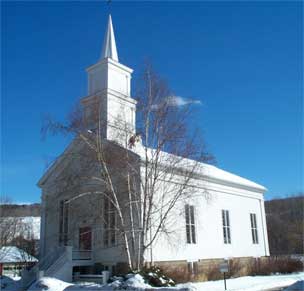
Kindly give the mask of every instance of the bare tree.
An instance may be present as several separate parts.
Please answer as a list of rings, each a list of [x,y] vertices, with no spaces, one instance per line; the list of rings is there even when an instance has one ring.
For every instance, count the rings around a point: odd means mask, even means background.
[[[114,125],[116,135],[109,141],[104,138],[104,130],[107,125],[101,113],[102,102],[97,98],[90,111],[90,116],[85,115],[80,105],[70,114],[66,124],[55,122],[49,118],[43,128],[43,134],[48,132],[55,133],[74,134],[76,143],[81,145],[81,150],[66,153],[77,160],[78,166],[61,175],[58,187],[64,187],[73,188],[74,195],[65,202],[70,205],[85,197],[96,195],[103,198],[103,207],[100,211],[104,238],[109,239],[119,235],[130,270],[139,269],[148,261],[152,262],[153,245],[160,235],[164,235],[169,238],[175,230],[168,227],[178,208],[178,204],[193,197],[193,182],[196,176],[196,172],[202,170],[201,162],[209,162],[214,159],[205,150],[204,141],[194,129],[189,126],[188,122],[191,115],[190,104],[181,106],[177,101],[177,97],[170,91],[167,85],[153,70],[151,66],[147,64],[143,72],[136,98],[138,103],[137,110],[137,133],[128,122],[122,107],[120,118],[116,118]],[[85,191],[80,185],[87,185]],[[149,251],[151,259],[147,259]]]
[[[13,239],[17,236],[20,228],[20,218],[12,216],[8,213],[6,213],[5,206],[12,203],[12,199],[7,196],[2,195],[4,196],[0,196],[0,248],[1,248],[10,244]]]
[[[15,254],[20,259],[24,262],[31,262],[32,264],[32,259],[31,255],[35,256],[35,243],[33,229],[32,225],[21,217],[17,216],[14,212],[14,206],[13,201],[10,197],[6,196],[0,196],[0,249],[3,249],[0,253],[0,260],[10,251],[10,247],[16,247],[20,249],[19,255]]]

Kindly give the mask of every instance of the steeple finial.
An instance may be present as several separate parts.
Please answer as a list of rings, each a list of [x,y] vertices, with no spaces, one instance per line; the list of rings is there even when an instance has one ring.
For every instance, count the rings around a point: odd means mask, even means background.
[[[118,62],[118,56],[117,52],[115,39],[113,27],[112,22],[111,15],[109,15],[108,24],[104,40],[101,58],[99,59],[110,58]]]

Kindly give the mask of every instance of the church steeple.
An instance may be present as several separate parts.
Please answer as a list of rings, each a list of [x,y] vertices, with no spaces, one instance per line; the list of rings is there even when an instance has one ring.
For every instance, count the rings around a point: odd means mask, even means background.
[[[118,62],[118,58],[112,22],[111,16],[109,16],[101,57],[97,63],[87,68],[88,78],[88,95],[81,100],[84,107],[85,114],[85,118],[88,128],[96,128],[102,123],[101,133],[103,138],[117,142],[125,146],[129,138],[135,134],[136,108],[136,102],[131,96],[131,79],[132,69]],[[96,108],[98,111],[99,120],[96,120]]]
[[[100,60],[101,60],[105,58],[110,58],[113,60],[118,62],[118,56],[117,52],[115,39],[114,32],[111,15],[109,15],[108,22],[108,24],[106,32],[104,39],[101,57]]]

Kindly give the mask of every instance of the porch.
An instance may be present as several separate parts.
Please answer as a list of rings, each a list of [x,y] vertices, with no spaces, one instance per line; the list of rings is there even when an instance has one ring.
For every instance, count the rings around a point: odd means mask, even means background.
[[[53,277],[60,279],[64,281],[71,282],[73,274],[73,268],[76,267],[89,266],[93,266],[94,264],[92,257],[92,250],[79,250],[75,249],[71,246],[64,246],[62,247],[57,247],[50,251],[46,256],[39,260],[39,262],[29,270],[23,270],[22,275],[22,285],[24,289],[30,286],[35,280],[40,278],[44,276]]]
[[[72,267],[77,266],[90,266],[94,264],[94,262],[92,258],[92,251],[90,250],[82,250],[72,249],[71,263]]]

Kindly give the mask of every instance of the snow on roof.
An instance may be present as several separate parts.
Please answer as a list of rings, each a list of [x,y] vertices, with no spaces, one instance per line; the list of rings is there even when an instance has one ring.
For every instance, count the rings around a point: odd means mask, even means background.
[[[179,162],[174,164],[178,167],[191,170],[193,168],[194,164],[196,167],[196,174],[199,174],[208,179],[214,180],[220,182],[237,185],[245,187],[253,188],[258,190],[261,192],[265,192],[267,189],[263,186],[254,182],[219,168],[212,165],[207,164],[203,163],[200,163],[196,166],[195,161],[190,159],[178,157],[166,152],[161,152],[160,161],[165,164],[170,163],[175,159]],[[132,150],[139,155],[143,159],[145,159],[145,148],[141,144],[137,144]],[[150,148],[149,148],[147,153],[149,160],[153,160],[153,156],[155,155],[155,150]],[[180,159],[180,161],[177,160]]]
[[[252,181],[209,164],[200,163],[196,168],[196,173],[208,179],[228,184],[232,184],[236,186],[254,189],[260,192],[266,192],[267,190],[265,187]],[[167,161],[172,164],[172,159],[178,160],[175,166],[182,168],[187,169],[192,169],[196,162],[193,160],[185,158],[182,158],[166,152],[161,152],[160,160],[164,165]],[[72,151],[73,147],[78,144],[78,140],[76,138],[65,150],[63,154],[56,160],[39,181],[38,184],[40,187],[46,181],[48,177],[51,173],[62,161],[68,152]],[[145,148],[140,141],[132,148],[133,152],[141,157],[142,160],[145,160]],[[155,155],[156,150],[149,147],[147,152],[148,156],[148,160],[152,161],[155,159],[151,158]]]
[[[221,169],[212,165],[204,164],[203,163],[204,170],[203,174],[206,176],[214,179],[223,181],[235,184],[252,188],[255,188],[263,191],[263,192],[267,190],[264,186],[261,185],[242,177],[229,172]]]
[[[38,260],[34,257],[29,254],[25,251],[14,246],[5,246],[7,247],[2,247],[0,250],[0,263],[11,263],[30,262],[37,262]]]

